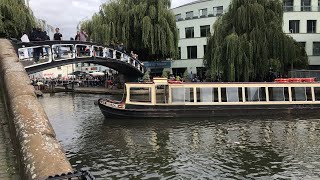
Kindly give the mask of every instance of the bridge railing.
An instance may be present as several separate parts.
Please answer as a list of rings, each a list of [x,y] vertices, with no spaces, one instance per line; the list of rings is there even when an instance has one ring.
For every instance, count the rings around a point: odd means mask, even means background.
[[[143,63],[127,54],[103,45],[88,42],[70,41],[38,41],[40,42],[20,43],[19,46],[18,53],[20,61],[27,67],[35,66],[39,64],[51,63],[53,61],[60,61],[78,58],[90,58],[111,59],[121,61],[128,64],[132,66],[138,70],[142,73],[144,73],[144,68]]]
[[[29,47],[25,46],[21,48],[18,49],[19,60],[21,61],[24,66],[29,66],[38,63],[46,63],[51,61],[52,59],[52,50],[50,46],[51,45],[42,45],[40,46],[35,46]]]

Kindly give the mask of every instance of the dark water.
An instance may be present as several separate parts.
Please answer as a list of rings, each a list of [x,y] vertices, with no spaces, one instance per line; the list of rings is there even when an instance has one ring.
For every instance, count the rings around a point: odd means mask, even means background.
[[[263,118],[259,117],[243,119],[234,118],[230,119],[164,119],[152,120],[144,119],[114,120],[110,119],[105,120],[98,107],[94,105],[94,101],[103,96],[100,95],[82,95],[56,94],[52,96],[46,95],[40,100],[43,105],[56,132],[58,140],[62,143],[71,162],[75,168],[89,170],[99,179],[320,179],[320,119],[310,118],[296,118],[288,116],[276,118]]]

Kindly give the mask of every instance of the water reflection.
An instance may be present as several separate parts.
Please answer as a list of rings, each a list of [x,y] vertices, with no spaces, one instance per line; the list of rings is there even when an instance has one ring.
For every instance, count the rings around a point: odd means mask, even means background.
[[[320,119],[304,119],[287,116],[275,119],[268,118],[226,119],[159,119],[155,120],[139,119],[116,120],[112,119],[105,120],[98,107],[92,102],[102,96],[96,95],[80,95],[58,94],[53,96],[46,95],[41,101],[44,106],[59,139],[67,151],[67,155],[74,168],[84,168],[89,170],[100,179],[117,179],[121,178],[138,179],[160,178],[167,179],[211,179],[215,178],[246,179],[290,179],[294,178],[301,179],[311,179],[320,178]]]

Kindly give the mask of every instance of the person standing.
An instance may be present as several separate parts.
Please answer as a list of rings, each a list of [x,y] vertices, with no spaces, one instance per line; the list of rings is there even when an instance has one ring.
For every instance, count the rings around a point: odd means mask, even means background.
[[[76,48],[77,52],[77,56],[80,57],[81,53],[81,50],[82,52],[84,48],[80,45],[77,45]],[[77,31],[77,33],[74,39],[76,41],[80,41],[80,31]]]
[[[50,37],[47,35],[47,31],[45,31],[43,32],[44,38],[45,41],[50,41]]]
[[[56,33],[54,34],[54,38],[52,38],[56,41],[61,41],[62,39],[62,34],[58,31],[61,29],[57,28],[55,29]],[[61,47],[58,45],[57,44],[55,51],[56,55],[57,53],[57,58],[60,58],[61,54],[60,56]]]
[[[33,39],[30,41],[39,41],[43,40],[41,38],[42,35],[41,34],[41,28],[36,28],[32,33],[31,38]],[[34,55],[33,55],[35,63],[38,63],[40,59],[40,55],[42,47],[37,47],[35,48],[34,49]]]
[[[80,32],[78,30],[77,33],[75,37],[75,41],[80,41]]]
[[[50,37],[47,35],[47,31],[43,31],[43,40],[46,41],[50,41]],[[49,48],[47,47],[45,47],[46,55],[49,56]]]
[[[21,37],[21,41],[27,43],[31,42],[30,41],[28,35],[24,32],[23,31],[23,36]],[[28,50],[30,49],[25,48],[23,52],[24,56],[24,59],[28,59],[30,56],[29,55],[29,51]]]
[[[87,41],[88,36],[84,30],[82,28],[79,34],[79,37],[80,41],[85,41],[83,42]]]

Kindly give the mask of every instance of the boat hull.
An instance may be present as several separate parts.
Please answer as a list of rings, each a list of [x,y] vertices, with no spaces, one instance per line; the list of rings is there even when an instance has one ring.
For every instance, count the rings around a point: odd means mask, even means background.
[[[320,109],[320,105],[316,104],[308,105],[212,105],[208,106],[186,105],[178,105],[162,106],[158,105],[154,106],[134,105],[126,105],[125,109],[120,109],[107,106],[100,103],[99,104],[100,109],[104,116],[108,118],[179,118],[188,117],[192,118],[211,117],[217,117],[240,116],[265,116],[288,115],[290,114],[295,115],[318,115],[317,111]]]

